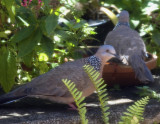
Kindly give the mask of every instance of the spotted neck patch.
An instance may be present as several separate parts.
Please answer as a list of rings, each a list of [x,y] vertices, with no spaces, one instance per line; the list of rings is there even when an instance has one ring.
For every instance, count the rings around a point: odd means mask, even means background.
[[[125,26],[130,27],[130,24],[127,22],[118,22],[114,29],[112,30],[114,30],[118,27],[122,25]]]
[[[91,56],[85,59],[85,64],[89,64],[94,67],[94,69],[99,71],[101,66],[101,61],[98,57],[94,56]]]

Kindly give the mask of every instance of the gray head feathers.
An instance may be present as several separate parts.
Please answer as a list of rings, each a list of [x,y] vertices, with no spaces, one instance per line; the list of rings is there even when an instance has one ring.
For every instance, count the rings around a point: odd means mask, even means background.
[[[109,45],[102,45],[102,47],[101,45],[99,49],[98,49],[96,54],[97,54],[100,53],[98,54],[109,53],[116,54],[116,52],[113,46]]]
[[[129,15],[128,11],[124,10],[120,13],[119,18],[119,22],[122,23],[120,22],[124,23],[123,22],[129,23]]]
[[[129,20],[129,15],[128,11],[124,10],[119,14],[118,21],[118,22],[114,29],[115,29],[120,26],[123,25],[129,27],[130,27]]]

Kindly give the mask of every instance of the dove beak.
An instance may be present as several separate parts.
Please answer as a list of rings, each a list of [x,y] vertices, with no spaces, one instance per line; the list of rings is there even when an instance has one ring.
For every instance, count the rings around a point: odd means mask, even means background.
[[[120,59],[119,55],[111,53],[109,54],[111,54],[116,58],[120,60]]]

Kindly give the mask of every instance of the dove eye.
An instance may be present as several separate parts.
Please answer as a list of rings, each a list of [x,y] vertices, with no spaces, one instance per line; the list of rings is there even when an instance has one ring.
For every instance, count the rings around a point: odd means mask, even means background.
[[[109,52],[108,48],[106,51],[107,52]]]

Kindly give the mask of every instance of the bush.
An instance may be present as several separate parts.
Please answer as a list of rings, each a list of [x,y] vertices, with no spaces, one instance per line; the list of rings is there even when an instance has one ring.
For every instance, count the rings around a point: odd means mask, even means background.
[[[15,83],[22,83],[28,81],[37,76],[46,72],[50,69],[64,62],[66,57],[68,60],[73,59],[81,57],[77,53],[77,49],[80,49],[79,45],[85,45],[84,40],[91,39],[90,35],[95,33],[93,28],[88,27],[88,24],[84,20],[80,19],[81,12],[74,10],[74,8],[76,1],[69,2],[62,0],[59,2],[56,0],[45,0],[41,2],[40,0],[28,1],[24,0],[21,4],[21,0],[2,0],[0,3],[0,7],[2,8],[0,12],[0,54],[1,52],[0,61],[0,83],[5,92],[9,92]],[[70,12],[70,16],[65,15],[64,11],[66,12]]]

